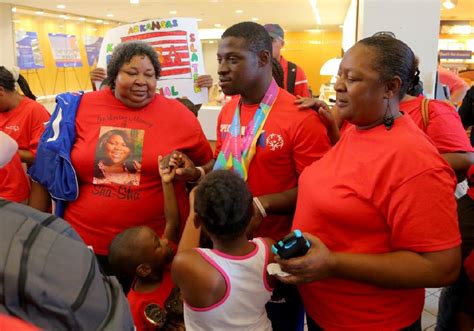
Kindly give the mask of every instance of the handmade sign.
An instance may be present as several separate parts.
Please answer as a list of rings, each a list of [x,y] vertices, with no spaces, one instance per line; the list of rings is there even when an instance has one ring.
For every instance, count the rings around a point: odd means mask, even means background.
[[[195,104],[207,103],[208,95],[207,89],[197,87],[196,82],[199,75],[204,74],[204,66],[201,43],[198,36],[197,21],[192,18],[172,18],[151,20],[122,26],[109,30],[105,35],[99,55],[98,67],[106,68],[107,64],[110,60],[114,47],[122,42],[133,40],[141,40],[150,44],[157,51],[161,67],[161,74],[157,84],[158,93],[170,98],[188,98]]]

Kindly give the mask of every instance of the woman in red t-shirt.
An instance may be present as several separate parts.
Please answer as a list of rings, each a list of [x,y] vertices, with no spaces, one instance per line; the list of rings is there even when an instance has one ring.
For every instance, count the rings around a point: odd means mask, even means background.
[[[453,193],[456,180],[453,171],[424,134],[420,131],[409,117],[400,113],[399,104],[410,84],[416,68],[415,56],[409,47],[399,40],[384,35],[361,40],[345,54],[339,69],[339,77],[335,85],[337,106],[343,119],[353,124],[334,147],[318,161],[305,169],[299,179],[298,200],[293,226],[302,230],[312,246],[305,256],[286,260],[278,259],[283,271],[290,273],[289,277],[279,277],[282,282],[298,284],[308,316],[308,330],[421,330],[420,320],[424,302],[424,287],[439,287],[452,283],[460,272],[460,238],[456,215],[456,205]]]
[[[27,82],[19,72],[19,68],[13,68],[11,71],[0,65],[0,131],[4,132],[14,139],[18,144],[19,148],[18,152],[21,162],[31,165],[34,159],[39,140],[46,124],[50,117],[49,113],[42,105],[35,101],[36,98],[31,91]],[[7,176],[3,176],[4,184],[0,189],[0,194],[6,190],[10,191],[5,194],[16,202],[27,201],[29,205],[41,210],[46,211],[49,205],[49,196],[45,190],[38,184],[32,182],[30,191],[30,184],[22,167],[17,161],[13,163],[17,165],[13,169],[13,164],[9,166],[8,179]],[[16,89],[17,83],[24,95],[19,94]]]

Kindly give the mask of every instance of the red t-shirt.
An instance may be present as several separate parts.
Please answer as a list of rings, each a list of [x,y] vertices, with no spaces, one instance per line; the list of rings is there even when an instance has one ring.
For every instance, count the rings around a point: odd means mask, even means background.
[[[296,66],[296,74],[294,92],[295,96],[307,97],[311,97],[309,90],[307,78],[303,70],[298,66]],[[281,55],[279,62],[282,67],[284,75],[284,88],[287,89],[288,69],[288,61]]]
[[[456,91],[463,87],[468,88],[468,86],[466,82],[461,78],[453,72],[440,66],[438,66],[438,76],[439,80],[443,85],[447,85],[449,89],[451,95]]]
[[[69,203],[65,212],[65,217],[88,245],[93,246],[95,253],[107,255],[110,242],[116,235],[129,227],[147,225],[156,231],[159,236],[163,234],[165,223],[162,187],[156,159],[161,155],[165,156],[175,150],[179,150],[186,154],[198,165],[207,163],[212,157],[212,151],[196,117],[184,106],[177,101],[157,95],[151,103],[140,109],[130,109],[114,97],[110,88],[99,91],[85,94],[78,109],[76,121],[76,140],[71,153],[72,162],[77,173],[79,184],[79,196],[77,200]],[[107,182],[105,178],[98,178],[97,169],[104,165],[100,159],[100,138],[111,129],[123,132],[131,141],[129,165],[132,169],[141,164],[141,172],[132,173],[124,169],[112,182]],[[184,222],[189,210],[187,194],[183,182],[176,181],[175,190],[180,210],[181,221]]]
[[[29,196],[30,184],[22,165],[20,157],[18,153],[16,154],[9,163],[2,168],[0,168],[0,197],[4,198],[4,199],[16,202],[22,202],[26,200]]]
[[[338,143],[321,160],[306,168],[300,177],[297,207],[293,227],[312,234],[320,238],[331,251],[376,254],[402,250],[429,252],[443,250],[459,246],[461,241],[457,221],[456,204],[453,192],[456,182],[453,171],[424,135],[406,115],[395,120],[394,126],[389,131],[382,125],[366,130],[349,129]],[[299,286],[306,311],[324,330],[397,330],[410,325],[420,318],[424,303],[424,289],[388,289],[365,283],[335,278],[330,278]]]
[[[41,329],[32,324],[29,323],[20,319],[9,315],[5,315],[2,313],[0,313],[0,330],[5,330],[5,331],[9,330],[22,331],[41,331]]]
[[[148,304],[157,304],[161,309],[165,310],[165,302],[174,286],[171,276],[171,271],[168,269],[164,271],[162,281],[159,287],[150,292],[138,292],[133,289],[135,284],[132,287],[127,296],[135,325],[137,331],[154,331],[158,328],[146,320],[145,313],[145,309]]]
[[[422,106],[423,96],[418,97],[410,100],[400,102],[400,110],[410,116],[418,127],[422,129],[429,136],[433,143],[440,153],[465,152],[473,152],[474,148],[472,147],[465,131],[463,127],[459,116],[453,107],[445,102],[437,100],[430,100],[428,106],[428,112],[429,116],[428,125],[425,131],[421,110]]]
[[[11,110],[6,112],[0,112],[0,131],[3,131],[17,141],[20,150],[27,150],[31,152],[35,155],[40,138],[44,130],[46,123],[49,121],[50,115],[43,105],[27,97],[23,97],[18,106]]]
[[[304,168],[323,156],[330,147],[329,140],[326,133],[326,129],[315,112],[311,110],[299,110],[294,104],[295,97],[281,88],[277,99],[266,121],[261,135],[257,143],[256,153],[249,166],[247,183],[253,195],[258,196],[286,191],[297,186],[298,177]],[[257,237],[270,237],[277,241],[290,232],[292,215],[270,215],[264,218],[256,233]],[[224,106],[218,118],[215,158],[218,155],[229,129],[235,110],[240,98],[234,98]],[[259,105],[242,105],[241,114],[241,123],[243,130],[253,117]]]

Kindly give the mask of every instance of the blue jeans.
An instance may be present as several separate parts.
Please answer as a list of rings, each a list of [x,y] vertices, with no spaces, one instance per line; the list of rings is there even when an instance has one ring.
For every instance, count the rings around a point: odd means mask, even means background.
[[[304,331],[304,309],[301,298],[296,287],[296,286],[285,284],[278,282],[273,292],[272,300],[266,304],[266,308],[267,314],[272,324],[273,331]]]

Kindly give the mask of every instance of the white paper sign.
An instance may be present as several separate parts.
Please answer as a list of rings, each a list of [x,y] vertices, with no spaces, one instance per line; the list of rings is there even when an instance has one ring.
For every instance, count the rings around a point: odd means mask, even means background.
[[[122,26],[109,30],[104,37],[99,56],[98,67],[106,68],[115,46],[123,42],[131,40],[142,40],[148,42],[158,53],[161,66],[161,74],[157,83],[158,93],[170,98],[178,98],[185,97],[189,99],[195,104],[201,104],[208,101],[208,93],[207,88],[202,89],[196,86],[197,77],[205,73],[201,44],[198,34],[197,20],[192,18],[179,18],[150,20]]]

